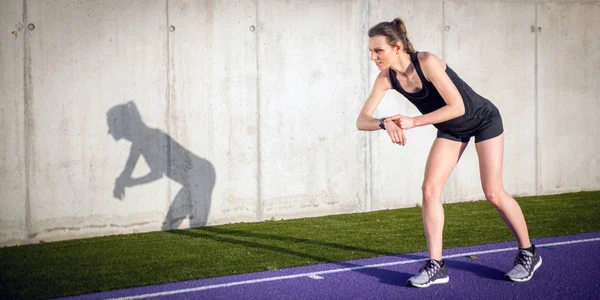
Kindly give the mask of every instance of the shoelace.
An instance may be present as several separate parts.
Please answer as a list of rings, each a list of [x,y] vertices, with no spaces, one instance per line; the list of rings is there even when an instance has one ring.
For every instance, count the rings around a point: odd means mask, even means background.
[[[529,256],[523,253],[524,252],[519,252],[515,260],[515,264],[519,264],[524,266],[526,270],[529,270],[532,264],[532,257],[534,256]]]
[[[428,274],[429,278],[432,278],[435,273],[440,269],[440,266],[439,266],[431,260],[429,260],[423,268],[424,271]]]

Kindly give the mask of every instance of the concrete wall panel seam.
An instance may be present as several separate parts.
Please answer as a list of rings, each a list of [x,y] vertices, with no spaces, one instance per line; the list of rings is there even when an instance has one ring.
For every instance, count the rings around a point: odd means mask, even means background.
[[[261,78],[259,70],[260,66],[260,61],[259,57],[260,53],[259,49],[260,41],[260,31],[264,30],[263,26],[260,25],[259,14],[259,1],[256,1],[255,8],[255,20],[256,24],[255,37],[255,61],[256,83],[256,109],[257,113],[256,122],[256,142],[257,152],[256,157],[257,161],[256,180],[257,187],[256,206],[256,217],[257,221],[261,221],[263,212],[261,188],[262,165],[261,154],[261,116],[260,109],[261,105],[260,82]]]
[[[169,0],[165,0],[165,17],[166,25],[163,33],[166,35],[165,42],[166,47],[165,51],[166,61],[166,86],[165,93],[166,101],[165,118],[167,136],[165,136],[167,149],[166,153],[167,159],[167,170],[168,174],[172,174],[171,149],[171,139],[167,137],[173,136],[171,118],[171,69],[172,65],[171,61],[170,44],[170,38],[171,32],[167,28],[171,26],[169,18]],[[167,211],[171,205],[172,193],[172,182],[167,180],[166,193],[166,197],[165,199]],[[171,215],[167,214],[164,221],[166,223],[162,226],[169,226],[170,230],[171,219]]]
[[[536,195],[539,194],[540,188],[539,183],[541,171],[541,165],[540,161],[541,151],[540,147],[539,120],[539,102],[538,95],[539,91],[538,70],[538,38],[539,34],[536,30],[534,33],[535,37],[534,51],[534,113],[535,111],[534,118],[535,146],[535,165],[536,173],[534,179],[534,192]],[[538,27],[538,4],[534,5],[535,13],[535,19],[534,21],[535,27]]]
[[[447,32],[447,28],[450,29],[446,24],[446,16],[445,1],[442,1],[442,17],[440,30],[441,32],[441,51],[440,56],[443,61],[447,61],[446,54],[446,46]]]
[[[32,126],[31,105],[31,56],[29,40],[30,32],[31,31],[25,30],[24,37],[24,99],[24,115],[25,149],[24,153],[26,185],[25,205],[26,227],[26,240],[28,243],[32,234],[31,213],[31,195],[30,197],[31,171],[32,148],[31,135]],[[29,22],[27,14],[27,1],[23,0],[23,20],[25,25]]]
[[[364,165],[365,177],[365,202],[364,211],[371,211],[372,187],[372,157],[370,132],[364,132],[365,152],[365,161]],[[363,10],[364,13],[363,18],[365,32],[363,32],[363,48],[366,54],[371,55],[367,49],[368,47],[368,39],[365,31],[369,29],[370,19],[370,0],[364,0],[363,4],[366,9]],[[364,88],[363,99],[365,102],[370,93],[370,86],[369,81],[371,77],[369,65],[368,67],[367,55],[365,55],[362,60],[365,65],[363,69],[365,72],[363,82]]]

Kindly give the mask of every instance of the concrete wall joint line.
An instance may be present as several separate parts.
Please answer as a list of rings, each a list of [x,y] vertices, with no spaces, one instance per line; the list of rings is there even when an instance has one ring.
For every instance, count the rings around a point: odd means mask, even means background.
[[[540,189],[540,183],[541,165],[540,161],[541,157],[540,149],[539,118],[539,103],[538,94],[539,90],[538,65],[538,45],[539,41],[538,40],[539,33],[536,29],[534,32],[534,98],[534,123],[535,145],[535,167],[536,173],[534,177],[534,190],[536,195],[539,195]],[[538,16],[538,12],[539,0],[536,0],[536,4],[534,6],[535,11],[534,13],[535,19],[534,23],[536,28],[538,27],[539,23]]]
[[[171,141],[168,137],[173,135],[171,123],[171,72],[170,67],[171,63],[170,50],[170,31],[165,29],[166,39],[166,101],[167,103],[165,112],[166,116],[165,121],[167,134],[166,138],[167,138],[166,144],[167,148],[167,174],[171,174],[171,147],[170,145]],[[171,204],[170,202],[171,196],[171,181],[167,181],[167,193],[166,198],[167,210],[168,212],[172,211],[169,208]],[[165,0],[165,15],[166,24],[165,28],[168,28],[170,23],[169,16],[169,0]],[[168,225],[171,230],[170,226],[171,220],[171,216],[167,215],[164,221],[169,223]]]
[[[372,211],[372,165],[371,136],[370,132],[366,131],[364,135],[365,139],[365,200],[364,211]],[[365,68],[364,93],[363,93],[365,100],[369,93],[369,83],[371,76],[369,67],[367,63],[364,63]],[[368,29],[370,20],[370,0],[364,0],[363,4],[366,9],[364,9],[364,19],[365,29]],[[363,37],[363,48],[365,52],[368,47],[368,40]]]
[[[31,128],[29,119],[31,118],[31,78],[31,56],[29,42],[29,32],[25,29],[23,42],[24,56],[24,104],[24,130],[25,134],[24,141],[25,188],[25,211],[26,241],[29,242],[32,234],[31,213],[31,207],[30,184],[31,180],[30,176],[31,147]],[[23,23],[27,24],[28,20],[27,13],[27,1],[23,0]]]
[[[445,52],[446,52],[445,48],[446,44],[446,35],[447,37],[446,30],[446,26],[445,5],[445,1],[442,1],[442,18],[440,30],[441,30],[441,48],[440,46],[441,52],[441,59],[445,61],[446,61],[446,56]]]
[[[255,59],[256,81],[256,108],[257,112],[256,125],[256,140],[257,150],[256,154],[257,164],[256,189],[257,187],[256,211],[256,215],[257,221],[261,221],[262,217],[261,180],[261,128],[260,124],[261,118],[260,107],[260,88],[259,51],[259,42],[260,32],[262,27],[259,23],[259,1],[257,0],[255,6],[255,21],[257,30],[255,32],[255,52],[256,50]]]

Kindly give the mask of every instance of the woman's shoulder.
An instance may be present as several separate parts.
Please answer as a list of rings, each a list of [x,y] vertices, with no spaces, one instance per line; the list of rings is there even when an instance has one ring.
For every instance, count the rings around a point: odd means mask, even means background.
[[[418,52],[417,53],[417,57],[421,65],[425,64],[426,65],[436,65],[445,64],[445,62],[440,58],[434,54],[430,52],[426,51],[420,51]]]
[[[380,70],[378,75],[377,76],[375,80],[378,81],[378,80],[389,81],[391,69],[390,68],[387,68]]]
[[[391,79],[390,74],[390,68],[386,68],[382,70],[381,70],[375,80],[375,85],[385,89],[391,89],[392,87]]]
[[[417,57],[422,70],[428,81],[429,79],[428,75],[437,72],[445,72],[446,68],[446,64],[443,60],[432,53],[427,51],[421,51],[423,52],[418,52]]]

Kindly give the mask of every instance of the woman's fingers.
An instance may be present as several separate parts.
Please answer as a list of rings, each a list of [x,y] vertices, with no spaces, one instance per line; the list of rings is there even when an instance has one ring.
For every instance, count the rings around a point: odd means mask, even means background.
[[[398,137],[395,130],[394,129],[390,129],[389,134],[390,138],[393,143],[397,143],[398,141]]]
[[[410,129],[415,127],[414,120],[414,118],[402,116],[401,118],[393,122],[397,122],[398,127],[399,127],[403,130],[405,130]]]
[[[408,118],[404,118],[404,117],[400,119],[400,128],[404,129],[407,128],[408,122]]]
[[[402,142],[402,146],[405,146],[406,144],[406,136],[403,130],[401,132]]]
[[[396,131],[394,131],[394,138],[391,140],[395,143],[404,146],[406,145],[406,136],[404,132],[404,130],[399,129]]]
[[[404,131],[404,130],[400,129],[402,128],[395,123],[399,121],[402,116],[401,115],[397,115],[389,118],[393,118],[398,117],[398,119],[396,120],[391,124],[387,126],[387,131],[390,138],[393,143],[398,144],[404,146],[406,143],[406,137]]]
[[[403,131],[398,129],[399,130],[394,130],[390,135],[392,142],[397,144],[402,145],[404,144],[404,140]]]

